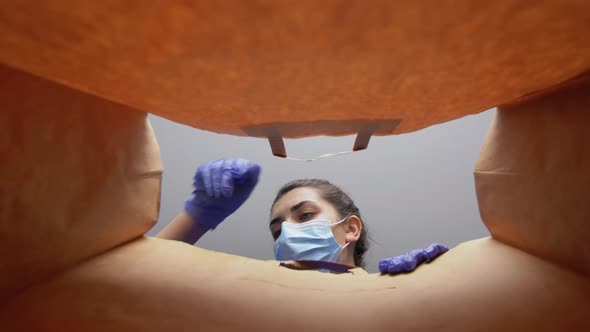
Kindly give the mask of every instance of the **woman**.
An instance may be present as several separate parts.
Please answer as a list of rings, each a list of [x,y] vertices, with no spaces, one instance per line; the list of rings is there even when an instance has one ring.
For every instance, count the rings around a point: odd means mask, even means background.
[[[359,210],[351,198],[338,187],[324,180],[311,179],[293,181],[280,188],[271,208],[270,230],[275,240],[275,258],[282,261],[321,261],[356,267],[364,267],[363,256],[368,248],[367,235]],[[183,241],[192,244],[196,243],[208,230],[213,229],[234,212],[246,201],[256,186],[260,172],[260,166],[244,159],[224,158],[206,163],[200,166],[195,174],[193,195],[184,204],[185,209],[156,236],[161,238]]]
[[[323,271],[342,272],[355,267],[364,267],[363,257],[368,248],[367,233],[358,208],[350,197],[339,188],[325,180],[310,179],[292,181],[281,188],[273,202],[269,227],[275,242],[275,258],[280,261],[288,261],[307,262],[303,264],[292,263],[285,265],[299,268],[311,268]],[[255,188],[261,170],[260,166],[244,159],[223,158],[200,165],[195,175],[193,195],[185,203],[183,211],[156,236],[161,238],[183,241],[193,245],[208,231],[215,228],[245,202]],[[405,255],[382,261],[380,265],[381,272],[411,272],[419,263],[432,259],[447,249],[439,245],[434,245],[425,250],[414,250]]]
[[[360,211],[351,198],[339,188],[325,180],[311,179],[304,179],[291,182],[283,186],[279,191],[271,207],[270,231],[275,241],[275,256],[277,260],[316,261],[322,261],[333,262],[349,266],[365,267],[363,257],[368,248],[366,229],[362,221]]]

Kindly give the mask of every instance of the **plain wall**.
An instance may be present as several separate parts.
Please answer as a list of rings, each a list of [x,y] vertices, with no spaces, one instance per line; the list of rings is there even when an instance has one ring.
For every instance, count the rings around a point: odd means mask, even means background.
[[[154,235],[180,212],[186,198],[190,196],[194,172],[199,165],[212,159],[228,156],[246,158],[261,165],[262,173],[257,187],[247,202],[215,230],[205,235],[196,245],[203,248],[259,259],[274,259],[272,238],[268,229],[270,206],[279,188],[288,181],[300,178],[324,178],[338,185],[351,195],[360,209],[372,240],[366,258],[366,271],[377,272],[378,260],[405,253],[412,249],[423,248],[434,242],[452,247],[464,241],[489,235],[479,216],[474,187],[473,170],[480,146],[490,123],[494,110],[489,111],[424,129],[418,132],[396,136],[372,137],[367,150],[309,162],[292,161],[272,156],[267,140],[216,134],[181,125],[153,115],[150,118],[160,145],[164,171],[160,217],[158,223],[147,235]],[[326,153],[351,150],[355,136],[338,137],[318,137],[285,141],[289,156],[308,158]]]

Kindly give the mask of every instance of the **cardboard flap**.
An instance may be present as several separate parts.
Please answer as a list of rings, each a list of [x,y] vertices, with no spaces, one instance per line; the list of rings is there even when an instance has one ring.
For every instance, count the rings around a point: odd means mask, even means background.
[[[46,279],[53,274],[100,253],[144,234],[157,222],[162,168],[159,156],[159,149],[146,114],[109,102],[0,66],[0,100],[0,274],[0,298],[33,282]]]
[[[590,135],[588,131],[590,124],[590,80],[569,86],[559,91],[517,104],[499,108],[482,148],[475,172],[475,180],[479,206],[482,219],[494,237],[504,242],[543,258],[590,275],[590,205],[588,201],[590,194]]]

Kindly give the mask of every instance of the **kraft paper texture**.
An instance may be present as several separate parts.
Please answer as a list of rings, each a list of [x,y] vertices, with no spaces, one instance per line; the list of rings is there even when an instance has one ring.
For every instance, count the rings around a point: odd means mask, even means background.
[[[55,81],[96,96],[205,130],[236,135],[248,135],[242,128],[296,122],[371,120],[402,120],[393,133],[401,134],[482,111],[556,85],[590,69],[590,2],[586,0],[535,1],[523,0],[479,1],[464,0],[420,1],[363,0],[317,1],[153,1],[147,2],[113,0],[93,1],[24,1],[4,1],[0,9],[0,63]],[[355,130],[343,125],[337,135],[356,134]],[[327,134],[319,127],[313,131],[299,136]]]

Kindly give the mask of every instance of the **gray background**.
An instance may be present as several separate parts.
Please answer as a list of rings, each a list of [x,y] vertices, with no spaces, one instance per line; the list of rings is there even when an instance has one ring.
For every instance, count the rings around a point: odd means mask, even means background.
[[[214,231],[207,233],[196,245],[202,248],[260,259],[273,259],[273,241],[268,228],[270,206],[279,187],[291,180],[301,178],[324,178],[338,185],[351,195],[360,209],[372,240],[366,258],[366,270],[376,273],[379,259],[390,257],[437,242],[452,247],[464,241],[487,236],[488,232],[482,224],[477,207],[472,173],[477,156],[494,111],[489,111],[424,129],[418,132],[396,136],[373,137],[367,150],[306,163],[273,157],[267,140],[216,134],[188,127],[154,116],[150,117],[160,145],[164,171],[160,217],[158,223],[147,235],[154,235],[180,212],[184,201],[192,190],[192,178],[195,170],[203,162],[226,156],[246,158],[262,165],[262,171],[259,183],[249,200]],[[338,137],[318,137],[286,141],[286,147],[290,156],[309,158],[326,153],[351,150],[355,136]]]

